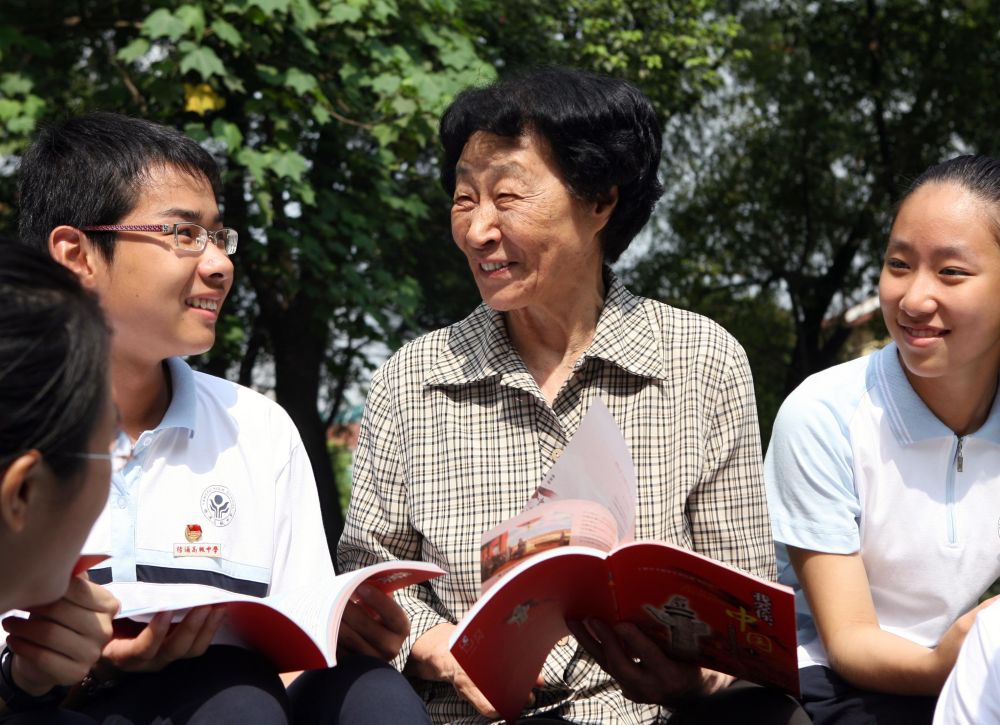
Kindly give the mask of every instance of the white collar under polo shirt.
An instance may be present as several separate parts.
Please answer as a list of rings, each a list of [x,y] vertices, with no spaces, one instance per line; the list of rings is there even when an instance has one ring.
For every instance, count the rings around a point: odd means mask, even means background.
[[[197,583],[257,596],[306,585],[334,574],[321,518],[317,491],[309,461],[295,426],[282,408],[258,393],[225,380],[194,371],[179,358],[168,359],[173,396],[162,422],[154,430],[142,432],[132,449],[132,456],[113,477],[108,503],[90,535],[85,551],[109,551],[113,558],[88,572],[93,582],[123,581]],[[129,441],[122,435],[117,453],[129,453]]]
[[[959,438],[930,411],[910,385],[900,363],[894,343],[870,356],[834,367],[809,377],[786,399],[776,419],[765,463],[765,477],[781,581],[795,587],[799,614],[799,665],[827,664],[826,656],[783,544],[820,552],[846,554],[861,551],[881,628],[931,648],[950,625],[1000,576],[1000,403],[995,399],[987,420],[978,431]]]

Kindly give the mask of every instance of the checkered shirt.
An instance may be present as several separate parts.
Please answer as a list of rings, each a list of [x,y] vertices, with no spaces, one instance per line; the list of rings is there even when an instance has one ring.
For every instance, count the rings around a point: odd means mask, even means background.
[[[414,640],[438,623],[458,621],[474,602],[479,590],[479,544],[481,534],[519,512],[576,430],[594,398],[602,397],[625,435],[638,475],[636,540],[664,540],[732,564],[763,577],[774,578],[776,571],[762,477],[759,432],[750,370],[742,347],[717,324],[696,314],[634,296],[608,271],[608,291],[593,340],[550,407],[509,340],[503,315],[482,304],[466,320],[418,338],[402,348],[373,376],[355,461],[353,495],[338,553],[339,566],[346,571],[388,559],[426,560],[442,566],[450,574],[405,592],[398,598],[411,618],[411,634],[395,664],[404,664]],[[542,672],[546,684],[528,714],[552,710],[576,723],[651,723],[664,721],[670,713],[624,699],[616,685],[570,637],[553,649]],[[416,682],[434,722],[483,723],[483,719],[445,683]]]

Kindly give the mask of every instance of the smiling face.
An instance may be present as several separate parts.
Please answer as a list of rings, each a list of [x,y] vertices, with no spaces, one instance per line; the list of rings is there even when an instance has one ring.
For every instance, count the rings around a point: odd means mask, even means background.
[[[892,229],[879,284],[881,307],[888,330],[896,343],[907,374],[919,394],[922,387],[946,376],[962,376],[965,380],[989,382],[997,377],[1000,358],[1000,246],[982,201],[958,184],[930,182],[917,189],[903,202]]]
[[[112,345],[116,354],[156,363],[173,356],[203,353],[212,347],[215,337],[215,328],[221,306],[232,285],[233,265],[223,251],[210,242],[202,252],[194,253],[176,249],[172,232],[118,232],[113,263],[109,264],[95,254],[95,287],[114,333]],[[142,188],[135,209],[116,223],[124,225],[168,224],[193,222],[213,231],[223,226],[214,193],[207,180],[171,166],[150,169],[142,179]]]
[[[533,133],[512,139],[478,131],[469,138],[456,167],[456,180],[451,217],[453,240],[466,256],[484,303],[502,312],[537,307],[555,310],[579,292],[581,285],[599,287],[601,283],[602,251],[598,237],[614,205],[582,202],[569,192],[552,161],[547,142]]]

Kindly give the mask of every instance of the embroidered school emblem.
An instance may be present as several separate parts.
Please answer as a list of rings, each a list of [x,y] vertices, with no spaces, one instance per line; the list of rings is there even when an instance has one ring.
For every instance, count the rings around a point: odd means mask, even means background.
[[[193,543],[199,541],[202,537],[202,527],[198,524],[188,524],[185,528],[184,536],[187,541]]]
[[[235,512],[235,502],[231,493],[227,486],[215,485],[207,488],[203,493],[201,499],[201,509],[206,518],[216,527],[223,527],[228,525],[233,519]]]

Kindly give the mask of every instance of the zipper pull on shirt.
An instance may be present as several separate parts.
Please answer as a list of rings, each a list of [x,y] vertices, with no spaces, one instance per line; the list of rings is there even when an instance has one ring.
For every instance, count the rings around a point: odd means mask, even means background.
[[[963,472],[963,450],[964,436],[958,438],[956,458],[957,470],[959,472]]]

